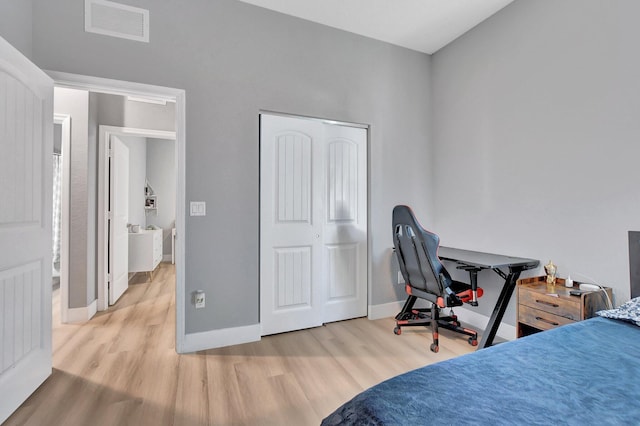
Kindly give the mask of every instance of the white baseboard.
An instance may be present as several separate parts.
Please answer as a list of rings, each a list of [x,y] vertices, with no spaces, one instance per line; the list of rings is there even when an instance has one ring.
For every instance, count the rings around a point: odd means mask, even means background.
[[[90,305],[86,307],[76,308],[69,308],[67,311],[66,323],[76,323],[85,322],[92,318],[97,312],[97,300],[94,300]]]
[[[186,334],[181,353],[187,353],[252,342],[261,340],[261,328],[260,324],[246,326],[209,331],[203,332]],[[377,305],[369,305],[368,310],[369,310],[368,319],[373,320],[390,317],[394,317],[402,308],[404,301],[398,301]],[[490,318],[483,315],[464,308],[458,307],[455,311],[460,321],[480,330],[484,330]],[[515,340],[516,332],[515,326],[502,323],[498,329],[497,336],[506,340]]]
[[[489,321],[489,317],[478,313],[463,307],[459,307],[455,309],[455,313],[458,317],[460,321],[478,330],[485,330]],[[496,336],[506,340],[514,340],[516,337],[516,327],[502,322],[499,327]]]
[[[404,301],[398,301],[377,305],[368,305],[368,319],[375,320],[383,318],[394,317],[401,311],[404,303]]]
[[[172,262],[172,255],[170,254],[164,254],[162,260],[162,262]]]
[[[470,310],[463,307],[457,307],[455,312],[461,322],[467,324],[471,327],[480,330],[485,330],[489,321],[489,317]],[[368,319],[373,320],[391,317],[395,317],[402,308],[404,301],[398,301],[377,305],[369,305],[369,312]],[[499,337],[506,340],[514,340],[516,337],[516,327],[512,325],[501,323],[496,334]]]
[[[216,348],[240,344],[257,341],[261,340],[261,328],[260,324],[231,328],[202,332],[185,334],[184,341],[182,348],[182,353],[187,353]]]

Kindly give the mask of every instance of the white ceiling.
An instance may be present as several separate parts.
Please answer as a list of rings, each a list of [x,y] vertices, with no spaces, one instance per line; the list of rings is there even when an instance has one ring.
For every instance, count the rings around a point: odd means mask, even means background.
[[[239,0],[258,6],[376,39],[430,54],[435,52],[513,1],[514,0]]]

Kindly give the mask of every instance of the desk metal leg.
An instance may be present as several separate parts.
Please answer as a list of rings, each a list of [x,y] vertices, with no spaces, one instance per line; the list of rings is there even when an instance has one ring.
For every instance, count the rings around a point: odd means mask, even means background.
[[[507,277],[502,271],[494,269],[494,271],[505,278],[505,282],[502,289],[491,316],[486,329],[482,336],[480,344],[478,348],[481,349],[487,347],[492,346],[494,339],[512,295],[521,272],[520,270],[511,270]]]

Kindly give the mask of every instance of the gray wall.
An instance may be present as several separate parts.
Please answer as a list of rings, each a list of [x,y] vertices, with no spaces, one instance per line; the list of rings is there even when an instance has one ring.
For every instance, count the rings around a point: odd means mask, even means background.
[[[124,96],[100,93],[95,95],[99,101],[99,124],[121,127],[127,127],[152,130],[175,131],[175,103],[169,102],[165,105],[158,105],[149,103],[134,101],[130,101]]]
[[[83,3],[75,0],[34,0],[33,50],[36,63],[42,68],[181,88],[186,90],[187,110],[186,172],[187,200],[207,200],[207,217],[186,218],[186,294],[200,288],[207,292],[207,307],[196,312],[186,296],[186,329],[189,333],[255,324],[259,321],[258,246],[258,173],[258,111],[263,109],[370,124],[370,210],[372,281],[371,303],[378,304],[398,299],[390,283],[390,213],[396,202],[412,203],[429,224],[432,216],[430,156],[430,60],[429,56],[272,12],[232,0],[182,2],[142,0],[128,3],[151,10],[151,42],[147,44],[83,33]]]
[[[54,135],[53,140],[53,152],[57,154],[61,154],[62,150],[62,124],[60,124],[54,123],[53,130]]]
[[[640,57],[638,53],[640,2],[629,0],[545,0],[527,1],[519,0],[432,56],[435,190],[436,226],[444,244],[536,258],[546,264],[551,258],[558,266],[559,275],[585,281],[590,277],[613,288],[619,303],[629,298],[629,280],[627,231],[640,229],[640,171],[638,167],[640,123]],[[513,308],[506,319],[514,323]],[[484,302],[485,312],[492,304]],[[496,274],[486,273],[487,280]]]
[[[125,136],[118,136],[129,149],[129,197],[128,216],[130,224],[139,225],[143,228],[147,226],[145,211],[145,196],[144,192],[146,173],[147,139],[143,137]]]
[[[95,299],[95,261],[96,247],[89,242],[95,239],[95,215],[90,214],[91,209],[95,214],[95,202],[90,203],[89,164],[89,95],[87,91],[61,88],[56,88],[54,98],[54,112],[70,115],[71,119],[71,148],[65,161],[69,161],[70,173],[70,184],[73,189],[70,193],[69,206],[69,308],[76,308],[85,307]]]
[[[640,147],[634,140],[640,125],[633,113],[638,111],[640,63],[635,52],[640,29],[636,24],[640,4],[633,0],[547,0],[517,1],[431,57],[228,0],[190,2],[188,7],[169,1],[137,0],[134,5],[151,9],[151,44],[138,43],[82,33],[83,4],[72,0],[33,0],[33,41],[23,26],[8,27],[4,22],[23,21],[29,28],[28,3],[14,1],[0,5],[0,32],[21,49],[32,47],[34,60],[43,68],[183,88],[187,94],[187,200],[206,200],[209,205],[206,218],[187,218],[186,249],[186,292],[204,287],[211,302],[197,312],[186,305],[187,333],[253,324],[258,321],[258,110],[267,109],[371,124],[370,157],[371,257],[373,290],[369,302],[379,304],[398,298],[391,286],[389,221],[392,206],[400,202],[412,204],[425,224],[439,230],[444,244],[533,257],[558,264],[560,275],[588,276],[614,287],[619,302],[629,297],[626,230],[639,228],[636,158]],[[513,323],[513,309],[506,318]],[[485,299],[484,312],[492,301]]]
[[[147,140],[146,173],[147,177],[157,196],[157,210],[148,214],[146,218],[146,224],[158,226],[163,229],[163,254],[167,255],[171,255],[171,230],[175,226],[176,214],[176,189],[175,156],[175,140],[148,138]]]
[[[33,9],[32,0],[2,0],[0,3],[0,35],[17,49],[30,59],[32,58],[32,11]]]
[[[98,112],[99,112],[98,97],[96,93],[89,93],[88,128],[88,141],[87,152],[88,158],[87,181],[88,215],[87,224],[88,228],[87,239],[87,267],[88,283],[87,306],[97,298],[97,261],[98,251],[97,247],[98,235],[98,229],[97,206],[98,199],[97,195],[98,179]],[[73,186],[70,192],[73,193]]]

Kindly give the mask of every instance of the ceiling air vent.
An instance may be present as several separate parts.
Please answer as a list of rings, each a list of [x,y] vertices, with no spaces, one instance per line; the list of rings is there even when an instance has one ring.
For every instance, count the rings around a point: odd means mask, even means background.
[[[85,0],[85,31],[111,36],[145,42],[149,42],[149,11],[147,10],[105,0]]]

